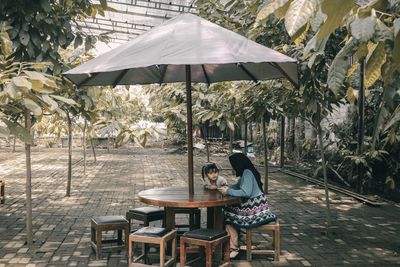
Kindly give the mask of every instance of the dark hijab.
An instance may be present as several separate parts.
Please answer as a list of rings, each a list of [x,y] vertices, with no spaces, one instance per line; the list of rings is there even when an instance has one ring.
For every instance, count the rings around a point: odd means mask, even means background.
[[[242,176],[245,169],[247,169],[251,171],[255,177],[259,188],[262,192],[264,192],[263,187],[263,185],[261,181],[261,176],[248,157],[242,153],[234,153],[236,154],[232,154],[229,158],[230,163],[232,167],[236,173],[236,176]]]

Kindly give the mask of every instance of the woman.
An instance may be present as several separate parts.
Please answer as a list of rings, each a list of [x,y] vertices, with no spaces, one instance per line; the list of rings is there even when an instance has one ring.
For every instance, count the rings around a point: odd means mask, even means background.
[[[224,209],[224,214],[227,232],[231,235],[231,239],[230,243],[231,247],[230,257],[235,258],[238,254],[239,247],[238,244],[238,228],[251,228],[271,222],[276,220],[276,216],[270,211],[267,200],[263,190],[263,185],[261,181],[261,176],[248,157],[241,153],[236,153],[229,157],[230,164],[236,173],[236,176],[240,177],[238,182],[234,185],[228,187],[224,187],[219,189],[221,193],[242,198],[241,205],[229,206]]]

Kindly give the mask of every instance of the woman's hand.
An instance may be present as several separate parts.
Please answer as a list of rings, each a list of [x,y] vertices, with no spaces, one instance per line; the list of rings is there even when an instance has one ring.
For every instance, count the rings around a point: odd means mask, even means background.
[[[229,187],[228,186],[224,186],[217,189],[221,192],[221,193],[225,195],[225,193],[226,195]]]
[[[212,184],[208,185],[207,184],[206,188],[212,190],[218,189],[217,188],[217,186],[215,185],[210,185]]]

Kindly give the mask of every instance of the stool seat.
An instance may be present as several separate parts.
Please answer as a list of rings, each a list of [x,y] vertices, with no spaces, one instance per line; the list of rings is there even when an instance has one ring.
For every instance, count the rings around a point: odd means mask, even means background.
[[[164,210],[159,208],[151,207],[138,207],[140,208],[135,208],[129,209],[129,212],[141,214],[146,215],[153,215],[157,214],[164,215]]]
[[[150,236],[155,236],[160,237],[165,236],[163,235],[169,231],[165,228],[148,226],[149,227],[145,227],[138,230],[131,235],[135,235]]]
[[[92,219],[95,223],[99,225],[102,224],[107,224],[124,223],[128,223],[128,222],[123,216],[117,215],[111,215],[109,216],[100,216],[92,217]]]
[[[192,238],[210,241],[214,240],[227,235],[227,233],[225,230],[211,229],[197,229],[184,233],[183,236],[187,237]]]

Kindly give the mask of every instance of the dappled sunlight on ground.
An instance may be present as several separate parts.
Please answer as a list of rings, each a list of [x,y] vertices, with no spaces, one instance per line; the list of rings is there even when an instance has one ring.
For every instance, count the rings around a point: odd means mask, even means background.
[[[83,163],[81,150],[74,150],[73,155],[72,187],[71,196],[66,198],[67,168],[68,153],[66,149],[49,149],[33,150],[32,196],[34,245],[30,248],[25,246],[26,237],[25,228],[25,157],[22,152],[12,153],[0,152],[0,176],[6,180],[6,203],[0,206],[0,264],[22,266],[31,263],[48,265],[103,266],[127,266],[125,252],[105,253],[106,257],[97,261],[90,247],[90,216],[99,215],[124,215],[129,208],[142,206],[136,195],[144,189],[187,185],[187,155],[172,153],[172,149],[142,148],[98,150],[96,164],[89,151],[86,176],[83,175]],[[331,266],[335,265],[362,266],[374,265],[381,266],[395,266],[400,264],[400,208],[390,204],[380,207],[370,207],[344,195],[330,191],[332,226],[327,237],[326,220],[325,193],[323,188],[278,172],[272,172],[270,176],[268,196],[271,208],[277,215],[281,223],[282,253],[280,263],[273,262],[271,256],[256,255],[252,264],[245,261],[245,254],[241,252],[233,266]],[[207,160],[204,155],[197,155],[194,160],[195,184],[201,185],[201,167]],[[229,168],[228,156],[212,156],[211,160],[216,162],[225,168]],[[237,180],[228,169],[220,173],[232,184]],[[270,241],[272,236],[268,233],[255,234],[255,238]],[[202,224],[206,221],[205,211],[202,210]],[[182,216],[177,219],[185,222],[188,217]]]

